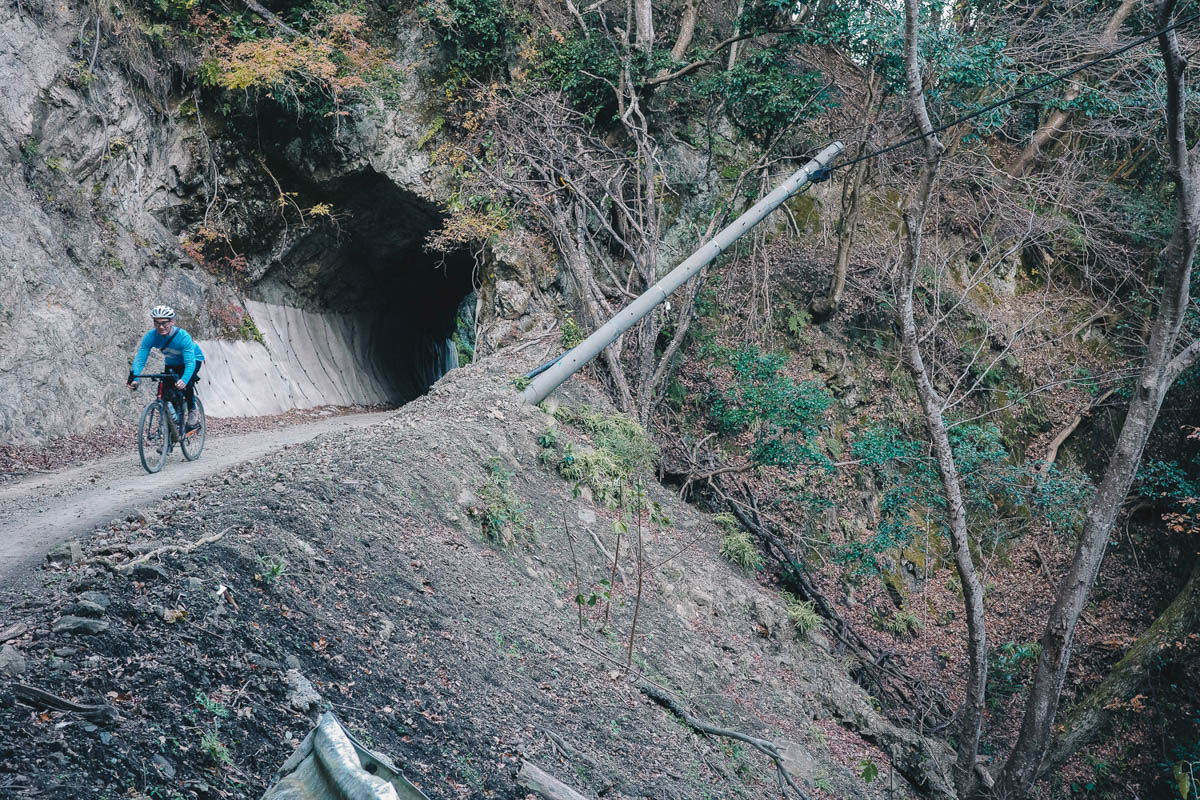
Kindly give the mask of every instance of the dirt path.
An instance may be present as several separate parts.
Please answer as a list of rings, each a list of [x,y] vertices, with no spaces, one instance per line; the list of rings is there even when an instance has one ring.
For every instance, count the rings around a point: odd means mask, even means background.
[[[199,461],[185,462],[177,450],[160,473],[146,474],[134,451],[31,478],[0,487],[0,585],[11,587],[43,559],[45,552],[57,543],[88,533],[91,529],[135,508],[157,500],[191,482],[214,475],[239,464],[331,431],[365,427],[392,416],[394,411],[332,417],[300,425],[236,435],[210,438]]]

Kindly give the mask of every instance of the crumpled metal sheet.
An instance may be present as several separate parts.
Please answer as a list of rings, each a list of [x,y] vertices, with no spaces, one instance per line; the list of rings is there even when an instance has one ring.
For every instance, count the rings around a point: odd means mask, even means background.
[[[366,748],[344,729],[332,711],[327,711],[280,769],[275,783],[267,791],[261,800],[429,800],[422,792],[409,783],[389,759]]]

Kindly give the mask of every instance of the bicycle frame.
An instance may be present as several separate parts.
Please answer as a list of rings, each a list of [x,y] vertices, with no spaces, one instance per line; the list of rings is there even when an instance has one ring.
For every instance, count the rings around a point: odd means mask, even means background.
[[[164,417],[168,426],[172,442],[179,442],[182,438],[184,433],[182,424],[177,424],[175,411],[179,412],[181,421],[185,418],[186,410],[184,396],[182,390],[177,389],[174,384],[180,377],[174,373],[153,373],[134,376],[135,380],[150,379],[157,381],[156,399],[163,404]]]

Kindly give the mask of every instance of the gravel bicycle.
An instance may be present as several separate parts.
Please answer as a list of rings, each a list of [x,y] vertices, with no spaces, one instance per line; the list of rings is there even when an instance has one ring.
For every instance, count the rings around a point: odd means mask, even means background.
[[[175,445],[179,444],[186,460],[192,461],[199,457],[206,441],[206,419],[200,396],[193,394],[198,425],[185,431],[187,410],[183,391],[176,389],[174,384],[180,377],[173,373],[155,373],[134,376],[138,379],[152,379],[158,384],[156,397],[146,405],[141,415],[138,432],[138,450],[142,465],[148,472],[155,473],[161,470]]]

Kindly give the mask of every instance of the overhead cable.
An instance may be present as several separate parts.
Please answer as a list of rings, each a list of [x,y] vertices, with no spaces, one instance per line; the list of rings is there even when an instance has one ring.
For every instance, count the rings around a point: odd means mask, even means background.
[[[987,105],[970,113],[934,128],[927,134],[919,134],[880,149],[833,166],[829,169],[840,169],[887,153],[914,143],[980,116],[999,107],[1016,101],[1106,60],[1128,51],[1150,40],[1200,18],[1200,12],[1179,20],[1168,26],[1101,55],[1076,67],[1053,76],[1020,92]]]

